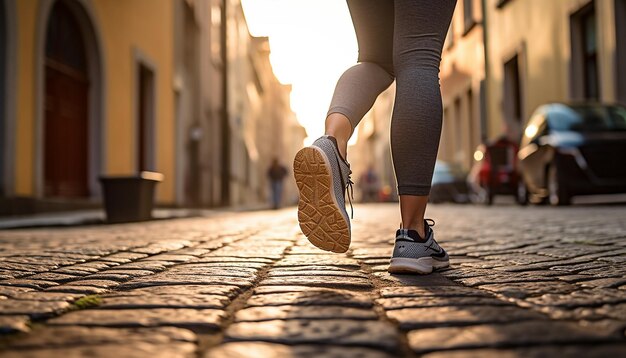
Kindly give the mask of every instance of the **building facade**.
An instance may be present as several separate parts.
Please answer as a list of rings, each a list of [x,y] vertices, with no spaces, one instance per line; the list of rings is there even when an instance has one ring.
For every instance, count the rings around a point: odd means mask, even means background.
[[[1,3],[3,18],[0,22],[4,27],[2,45],[3,65],[2,168],[2,196],[40,199],[86,201],[97,200],[100,195],[99,176],[131,175],[143,170],[159,171],[165,175],[165,180],[158,188],[157,198],[159,202],[172,202],[174,197],[174,108],[172,81],[173,40],[172,33],[172,1],[157,2],[134,0],[122,2],[75,0],[8,0]],[[136,21],[140,13],[142,22]]]
[[[261,47],[249,34],[239,0],[124,0],[3,0],[0,6],[0,214],[47,210],[51,203],[59,203],[62,209],[98,205],[101,201],[100,176],[132,176],[146,170],[164,173],[164,181],[157,186],[157,203],[170,206],[202,207],[259,203],[266,197],[261,168],[266,164],[260,155],[273,141],[257,142],[258,122],[272,110],[280,133],[286,123],[295,123],[289,105],[290,90],[284,86],[263,94],[266,86],[273,87],[276,80],[267,61],[267,39]]]
[[[520,137],[523,127],[534,110],[542,104],[554,101],[573,101],[588,100],[606,102],[626,102],[626,41],[622,41],[626,34],[626,0],[556,0],[552,1],[528,0],[459,0],[444,51],[441,72],[442,89],[444,100],[444,129],[441,143],[440,158],[461,165],[467,169],[471,165],[473,151],[481,140],[492,139],[504,134],[517,141]],[[483,3],[487,11],[484,17]]]

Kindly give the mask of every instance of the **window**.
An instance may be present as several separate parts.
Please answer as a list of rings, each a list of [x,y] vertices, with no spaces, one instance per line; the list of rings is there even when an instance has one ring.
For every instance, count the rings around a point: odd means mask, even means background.
[[[463,1],[464,15],[464,34],[468,33],[477,23],[476,20],[474,2],[476,0],[465,0]]]
[[[593,99],[598,99],[598,68],[597,49],[596,18],[595,11],[591,11],[585,14],[581,20],[583,28],[583,39],[584,61],[585,96],[586,98]]]
[[[571,20],[572,54],[572,62],[570,78],[572,85],[572,97],[575,99],[589,99],[596,100],[600,98],[599,87],[598,69],[597,36],[597,22],[594,1],[579,11],[572,15]]]
[[[137,95],[138,110],[137,113],[138,117],[137,122],[137,171],[155,170],[154,159],[154,141],[152,133],[154,132],[154,123],[155,87],[154,72],[148,67],[139,63],[138,70]]]
[[[522,121],[522,108],[519,67],[519,56],[515,55],[514,57],[504,64],[504,108],[505,120],[513,123],[520,124]]]
[[[454,128],[454,162],[458,164],[462,164],[463,160],[463,132],[462,127],[463,117],[461,103],[461,98],[457,97],[454,102],[454,111],[455,115]]]
[[[621,103],[626,104],[626,41],[623,40],[626,39],[626,0],[616,0],[615,3],[616,41],[617,84],[617,98]]]
[[[497,5],[497,7],[498,9],[503,8],[503,7],[513,1],[511,0],[498,0]]]

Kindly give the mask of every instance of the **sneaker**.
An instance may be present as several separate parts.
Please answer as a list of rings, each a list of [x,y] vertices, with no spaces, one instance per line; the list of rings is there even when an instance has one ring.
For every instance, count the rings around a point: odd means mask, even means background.
[[[434,237],[434,233],[429,223],[425,220],[426,235],[426,239],[421,238],[416,230],[400,229],[396,232],[396,240],[388,272],[393,273],[409,273],[428,274],[437,269],[449,267],[449,257],[445,250],[439,246]],[[434,220],[431,224],[434,225]]]
[[[349,186],[352,190],[351,172],[349,164],[341,157],[335,138],[330,136],[322,136],[309,147],[301,149],[296,155],[294,161],[294,174],[299,192],[298,217],[300,228],[304,234],[312,244],[321,249],[338,253],[342,253],[348,250],[351,239],[350,221],[345,206],[345,191]]]

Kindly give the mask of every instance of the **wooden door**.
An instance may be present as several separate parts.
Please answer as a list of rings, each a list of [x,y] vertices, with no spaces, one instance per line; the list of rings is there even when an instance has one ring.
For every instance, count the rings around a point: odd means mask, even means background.
[[[88,184],[88,154],[89,150],[88,105],[89,86],[84,46],[79,27],[72,13],[61,1],[57,1],[53,8],[49,22],[46,44],[45,79],[44,163],[44,195],[50,197],[83,197],[89,195]]]

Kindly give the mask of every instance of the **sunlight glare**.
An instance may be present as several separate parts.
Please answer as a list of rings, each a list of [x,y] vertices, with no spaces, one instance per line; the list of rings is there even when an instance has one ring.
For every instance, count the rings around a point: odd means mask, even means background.
[[[347,68],[356,63],[357,55],[357,44],[348,9],[345,1],[329,0],[241,0],[250,31],[253,36],[269,36],[271,52],[270,58],[274,72],[281,83],[292,84],[291,106],[301,124],[306,128],[308,135],[306,145],[323,133],[324,121],[337,79]]]

